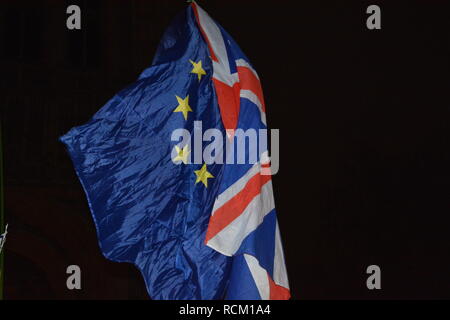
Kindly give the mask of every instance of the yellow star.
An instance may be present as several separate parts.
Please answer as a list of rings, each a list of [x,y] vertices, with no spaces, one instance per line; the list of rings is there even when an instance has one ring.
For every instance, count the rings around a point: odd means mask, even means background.
[[[193,111],[189,105],[188,103],[189,101],[189,95],[184,99],[183,99],[176,95],[176,98],[178,102],[178,106],[176,108],[173,112],[182,112],[185,119],[186,120],[187,120],[188,114],[188,112],[192,112]]]
[[[202,68],[202,62],[200,59],[197,63],[191,60],[189,60],[193,66],[191,73],[197,74],[199,82],[201,80],[201,76],[204,75],[206,75],[206,71]]]
[[[206,164],[203,164],[202,168],[200,170],[196,170],[194,171],[197,177],[195,184],[199,183],[197,182],[201,182],[206,186],[204,187],[208,187],[207,182],[208,182],[207,179],[210,178],[214,178],[214,177],[211,173],[207,171],[207,167]]]
[[[181,149],[180,147],[176,146],[175,147],[176,153],[177,151],[177,156],[172,160],[174,161],[181,161],[185,164],[189,163],[188,162],[188,156],[190,152],[188,144],[187,144]]]

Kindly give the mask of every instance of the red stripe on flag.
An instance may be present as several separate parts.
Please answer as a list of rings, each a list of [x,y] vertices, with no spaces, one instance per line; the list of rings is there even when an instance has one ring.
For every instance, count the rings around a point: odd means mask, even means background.
[[[241,214],[252,200],[261,192],[261,187],[271,179],[271,176],[265,175],[261,175],[258,173],[249,180],[243,189],[221,207],[215,211],[214,215],[211,216],[208,227],[205,242],[207,242],[227,226]]]
[[[244,90],[249,90],[251,91],[257,96],[261,103],[263,111],[265,112],[265,106],[261,84],[259,80],[255,75],[252,70],[246,67],[240,66],[237,67],[239,79],[241,89]]]
[[[215,86],[220,111],[223,124],[226,129],[236,129],[238,120],[240,105],[239,90],[240,92],[239,84],[235,83],[232,87],[214,78],[213,77],[214,88]]]
[[[270,300],[287,300],[291,297],[289,289],[286,288],[276,284],[272,279],[269,274],[267,274],[269,282],[270,292]]]

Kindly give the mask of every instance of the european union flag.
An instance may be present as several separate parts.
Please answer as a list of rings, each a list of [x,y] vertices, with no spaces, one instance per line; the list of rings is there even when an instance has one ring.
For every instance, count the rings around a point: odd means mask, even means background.
[[[60,139],[67,147],[79,178],[84,188],[96,227],[100,246],[105,257],[114,261],[134,263],[141,271],[150,296],[155,299],[216,299],[223,295],[229,258],[204,245],[205,234],[218,184],[209,183],[208,188],[201,184],[195,183],[197,179],[190,166],[177,165],[173,163],[171,155],[172,149],[171,136],[174,129],[183,128],[193,131],[194,120],[201,120],[204,127],[223,128],[212,80],[212,65],[208,49],[196,24],[191,7],[176,18],[163,37],[151,67],[143,71],[138,80],[114,96],[87,124],[72,129]],[[207,165],[207,170],[217,179],[220,165]],[[200,170],[203,165],[196,165],[196,170]]]
[[[66,145],[86,194],[95,224],[102,253],[112,261],[134,263],[142,273],[150,296],[155,299],[287,299],[289,292],[283,254],[275,212],[270,175],[262,174],[268,163],[259,153],[254,163],[234,165],[217,161],[195,161],[197,143],[173,141],[173,133],[181,131],[192,133],[213,128],[216,134],[232,141],[235,137],[226,130],[240,128],[252,130],[265,129],[265,107],[258,75],[232,38],[194,2],[178,16],[163,36],[151,67],[143,71],[138,80],[117,94],[84,125],[72,129],[60,139]],[[218,158],[225,153],[220,150],[212,156]],[[190,161],[194,153],[194,164]]]

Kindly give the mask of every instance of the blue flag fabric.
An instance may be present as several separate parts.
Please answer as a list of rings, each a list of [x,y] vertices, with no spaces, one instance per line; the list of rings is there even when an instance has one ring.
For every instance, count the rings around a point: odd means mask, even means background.
[[[203,165],[182,166],[172,163],[171,153],[175,143],[170,141],[173,129],[184,128],[192,132],[195,120],[202,120],[203,129],[218,128],[225,133],[212,80],[213,68],[207,46],[197,25],[192,7],[188,7],[175,20],[164,35],[151,67],[143,71],[138,80],[117,94],[84,125],[73,128],[60,139],[66,146],[86,194],[97,232],[100,248],[105,257],[113,261],[134,263],[142,273],[150,297],[154,299],[218,299],[224,296],[232,259],[204,245],[205,234],[219,184],[211,183],[208,188],[198,187],[193,170],[199,170]],[[179,100],[187,98],[193,112],[187,112],[187,121],[182,112],[173,112]],[[197,74],[191,73],[193,62],[201,61],[206,74],[199,79]],[[208,171],[219,181],[222,173],[221,164],[208,165]]]
[[[194,2],[176,18],[163,37],[151,67],[143,71],[137,81],[117,94],[85,125],[74,128],[60,139],[66,145],[87,196],[103,254],[113,261],[134,263],[142,273],[150,296],[155,299],[289,299],[290,293],[280,233],[276,216],[267,146],[265,105],[259,76],[234,40]],[[194,140],[179,135],[174,136],[182,127]],[[203,149],[202,139],[213,141]],[[238,160],[244,151],[244,164]],[[244,142],[246,134],[250,135],[248,144]],[[194,152],[194,163],[189,162]]]

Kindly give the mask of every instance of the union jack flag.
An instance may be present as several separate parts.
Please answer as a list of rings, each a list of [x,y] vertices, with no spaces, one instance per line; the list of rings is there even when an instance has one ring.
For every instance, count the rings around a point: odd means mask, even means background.
[[[227,299],[289,299],[290,295],[284,256],[275,210],[269,161],[267,151],[260,154],[259,161],[253,164],[225,164],[224,170],[218,197],[215,201],[208,227],[205,241],[206,245],[227,256],[233,256],[232,270],[227,295]],[[198,24],[207,43],[213,64],[213,79],[223,123],[228,133],[240,128],[266,129],[265,104],[260,80],[258,75],[238,46],[225,30],[215,23],[203,9],[193,1],[192,5]]]

